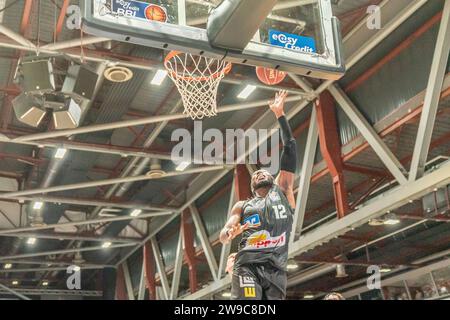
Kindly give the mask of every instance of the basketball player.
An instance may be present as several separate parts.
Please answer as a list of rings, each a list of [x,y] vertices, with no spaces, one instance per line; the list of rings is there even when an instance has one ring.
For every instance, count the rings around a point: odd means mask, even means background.
[[[271,174],[265,170],[256,171],[251,178],[252,199],[236,203],[232,210],[230,217],[220,234],[220,241],[225,244],[242,234],[242,237],[237,254],[233,257],[234,263],[232,273],[232,300],[283,300],[286,296],[287,275],[286,269],[288,254],[288,245],[292,224],[295,205],[293,186],[297,164],[297,146],[288,122],[284,114],[284,105],[287,95],[287,91],[281,91],[276,96],[274,101],[270,102],[270,107],[278,120],[281,128],[283,147],[280,164],[280,172],[275,180]]]

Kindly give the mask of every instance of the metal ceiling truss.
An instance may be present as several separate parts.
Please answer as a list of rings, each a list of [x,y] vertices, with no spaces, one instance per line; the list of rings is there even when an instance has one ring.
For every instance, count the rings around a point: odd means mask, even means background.
[[[317,98],[323,91],[329,90],[346,114],[359,129],[364,137],[399,183],[399,186],[385,193],[383,197],[371,200],[358,210],[343,218],[325,225],[302,236],[290,245],[290,256],[294,257],[328,241],[352,229],[365,223],[371,218],[384,214],[389,210],[394,209],[412,199],[416,199],[436,188],[450,183],[450,165],[447,164],[417,180],[408,181],[405,175],[406,171],[374,129],[362,115],[345,93],[331,81],[325,81],[314,91],[303,79],[290,75],[306,94],[290,97],[291,101],[301,101],[289,111],[287,117],[291,118],[306,107],[313,98]],[[223,248],[220,262],[218,266],[198,211],[192,203],[201,195],[229,172],[230,168],[215,167],[208,170],[204,168],[191,173],[199,173],[205,171],[220,171],[202,173],[192,184],[185,204],[168,217],[154,218],[149,228],[149,235],[137,244],[124,244],[115,246],[135,246],[132,250],[122,257],[118,264],[124,263],[133,252],[150,241],[165,299],[177,297],[182,258],[177,260],[175,267],[177,277],[170,290],[161,253],[155,237],[158,232],[186,208],[190,209],[200,239],[214,280],[212,284],[184,298],[191,299],[203,298],[224,289],[230,285],[229,275],[222,278],[227,248]],[[427,2],[426,0],[407,1],[401,0],[385,0],[381,6],[381,16],[386,20],[382,30],[367,30],[364,20],[343,40],[347,52],[349,69],[354,65],[408,18]],[[86,127],[69,130],[24,136],[12,140],[20,143],[76,134],[94,132],[132,126],[163,122],[185,118],[183,114],[174,114]],[[296,208],[294,227],[301,230],[309,187],[318,136],[316,121],[311,121],[300,186],[297,201],[304,204]],[[430,110],[422,116],[421,126],[428,130],[430,126],[425,127],[422,123],[429,123],[438,108],[433,103],[436,99],[436,85],[440,78],[436,68],[443,64],[442,54],[446,51],[448,56],[448,19],[441,22],[440,36],[433,62],[434,78],[430,80],[425,107]],[[10,193],[11,197],[25,196],[42,193],[120,183],[149,180],[141,176],[124,179],[112,179],[87,183]],[[260,107],[267,103],[261,102],[223,106],[219,112],[228,112],[246,108]],[[268,127],[267,122],[270,111],[266,111],[252,126]],[[427,143],[426,139],[417,140],[416,149],[422,149]],[[177,252],[181,249],[183,241],[180,231]],[[77,251],[98,250],[93,247],[77,249]],[[446,0],[445,12],[449,12],[450,0]],[[17,255],[20,259],[37,255]],[[418,157],[415,152],[417,159],[426,159],[422,152]],[[232,189],[229,206],[234,202]],[[143,278],[141,274],[140,295],[141,296]],[[271,121],[272,128],[277,128],[277,124]],[[57,251],[62,253],[73,252],[68,250]],[[39,257],[48,253],[36,253]],[[28,231],[37,229],[22,228]],[[8,47],[7,43],[0,44]],[[312,117],[316,117],[315,110]]]

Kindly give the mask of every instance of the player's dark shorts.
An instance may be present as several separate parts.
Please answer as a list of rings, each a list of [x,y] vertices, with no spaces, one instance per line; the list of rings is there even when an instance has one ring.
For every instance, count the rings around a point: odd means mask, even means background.
[[[284,300],[286,296],[287,273],[284,271],[274,267],[269,264],[245,264],[234,267],[232,278],[232,300]]]

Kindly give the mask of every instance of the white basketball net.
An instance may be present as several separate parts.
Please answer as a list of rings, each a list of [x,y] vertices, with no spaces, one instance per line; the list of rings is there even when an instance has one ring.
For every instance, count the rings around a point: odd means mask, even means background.
[[[189,115],[194,120],[217,115],[217,93],[220,82],[231,69],[231,63],[215,59],[179,52],[171,52],[167,57],[165,61],[165,66],[168,71],[169,77],[173,80],[181,95],[184,106],[184,113]]]

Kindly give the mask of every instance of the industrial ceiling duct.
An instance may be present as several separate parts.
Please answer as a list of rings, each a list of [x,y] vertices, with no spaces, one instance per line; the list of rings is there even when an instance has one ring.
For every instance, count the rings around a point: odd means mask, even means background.
[[[42,105],[43,101],[38,98],[34,96],[22,93],[14,99],[13,98],[12,103],[13,109],[18,120],[23,123],[33,127],[38,127],[42,121],[46,113],[46,109]]]
[[[348,277],[348,274],[346,273],[346,269],[344,264],[337,264],[336,267],[336,278],[343,278]]]
[[[126,82],[130,80],[133,76],[133,72],[129,69],[125,67],[121,66],[112,66],[107,68],[104,72],[104,77],[110,81],[113,82],[117,83]]]
[[[76,252],[73,259],[73,264],[78,266],[82,265],[86,262],[84,258],[82,257],[82,253],[80,252]]]
[[[163,175],[167,173],[163,170],[162,171],[161,162],[159,159],[151,159],[150,167],[150,171],[148,171],[146,175],[149,177],[156,178],[163,176]]]

